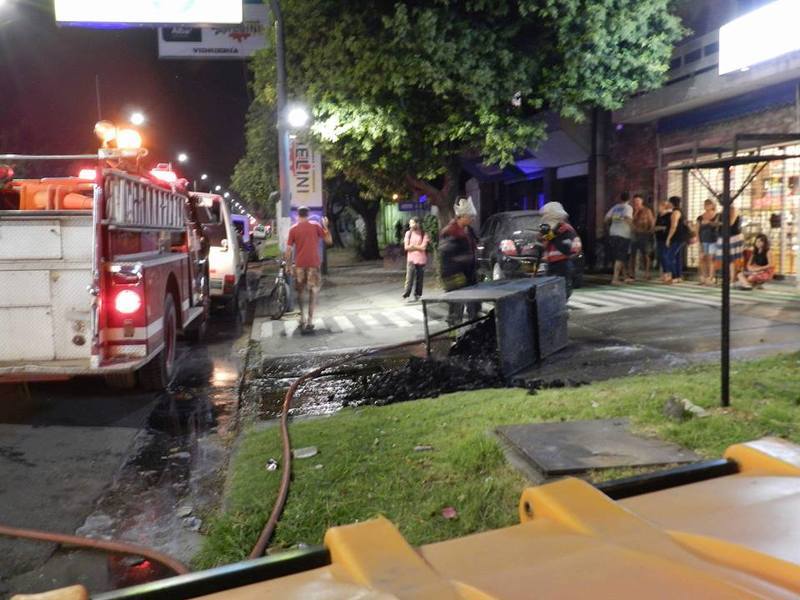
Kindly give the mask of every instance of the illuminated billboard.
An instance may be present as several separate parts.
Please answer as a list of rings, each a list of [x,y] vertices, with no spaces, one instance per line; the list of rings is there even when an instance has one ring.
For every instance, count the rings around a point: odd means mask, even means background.
[[[797,24],[800,17],[800,0],[777,0],[734,20],[720,28],[719,53],[719,75],[746,69],[757,64],[800,49],[800,37],[797,32]]]
[[[227,24],[241,23],[243,18],[242,0],[55,0],[55,9],[56,21],[64,23],[93,24]]]
[[[269,12],[263,3],[245,4],[243,22],[236,24],[219,24],[206,27],[176,26],[159,28],[159,58],[167,59],[247,59],[266,46],[265,32],[268,28]]]

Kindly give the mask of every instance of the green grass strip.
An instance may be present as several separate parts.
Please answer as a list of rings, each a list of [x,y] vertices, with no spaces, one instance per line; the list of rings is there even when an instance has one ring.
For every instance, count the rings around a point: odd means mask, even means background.
[[[321,452],[313,458],[295,461],[294,480],[286,509],[273,542],[279,547],[320,543],[327,528],[384,515],[393,521],[411,544],[418,545],[509,525],[517,521],[516,506],[521,489],[527,484],[506,462],[500,446],[491,433],[497,425],[564,420],[629,417],[635,430],[681,444],[706,457],[719,457],[729,445],[773,434],[800,444],[800,353],[755,361],[734,363],[732,371],[733,408],[718,409],[719,370],[712,366],[699,366],[670,373],[622,378],[575,389],[552,389],[531,396],[521,389],[482,390],[387,406],[346,409],[332,417],[298,422],[290,426],[294,448],[315,445]],[[280,458],[279,430],[272,428],[247,430],[232,463],[223,512],[211,519],[205,544],[194,562],[196,567],[209,567],[245,558],[273,504],[281,472],[265,470],[269,457]],[[663,403],[673,394],[710,409],[711,416],[679,423],[663,418]],[[446,520],[440,512],[450,505],[458,511],[457,519]],[[432,445],[432,451],[414,451],[417,445]],[[601,474],[601,478],[625,474],[617,471]]]

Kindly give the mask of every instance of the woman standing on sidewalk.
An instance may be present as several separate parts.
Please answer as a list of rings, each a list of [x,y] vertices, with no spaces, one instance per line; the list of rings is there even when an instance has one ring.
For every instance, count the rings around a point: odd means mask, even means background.
[[[409,219],[409,230],[406,232],[404,240],[404,248],[407,254],[407,265],[405,285],[405,289],[403,295],[404,300],[410,297],[413,285],[414,289],[414,300],[418,301],[422,295],[423,291],[424,270],[427,262],[427,248],[429,243],[429,239],[416,218]]]
[[[714,285],[715,271],[714,262],[717,238],[719,237],[719,230],[721,226],[721,216],[717,210],[717,206],[715,201],[711,199],[707,199],[704,203],[704,211],[697,219],[696,230],[700,245],[700,258],[699,271],[700,285]]]
[[[684,219],[681,209],[681,198],[677,196],[673,196],[669,198],[669,202],[672,206],[672,211],[670,214],[670,224],[666,240],[666,247],[665,252],[670,270],[670,276],[666,283],[678,283],[682,281],[683,262],[681,252],[689,238],[689,231]]]
[[[667,245],[666,242],[671,222],[672,205],[665,200],[660,202],[659,207],[659,212],[654,229],[657,246],[657,255],[661,269],[661,279],[662,283],[668,283],[671,278],[671,267],[668,263],[668,259],[666,249]]]
[[[666,246],[665,251],[667,259],[667,263],[670,268],[670,276],[667,283],[678,283],[682,281],[683,264],[681,252],[689,238],[689,231],[684,218],[681,208],[682,199],[678,196],[671,196],[668,201],[672,205],[672,210],[670,214],[670,224],[665,242]]]

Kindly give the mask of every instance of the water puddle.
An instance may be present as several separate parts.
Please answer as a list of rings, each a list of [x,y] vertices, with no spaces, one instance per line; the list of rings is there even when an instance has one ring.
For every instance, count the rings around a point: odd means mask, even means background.
[[[112,487],[103,497],[92,514],[78,531],[78,535],[125,540],[153,548],[187,562],[199,549],[204,519],[220,502],[224,479],[224,468],[229,454],[227,444],[234,426],[238,400],[239,375],[244,356],[243,342],[234,340],[235,330],[225,329],[227,322],[216,322],[211,330],[218,334],[209,345],[192,347],[182,359],[176,381],[170,390],[160,395],[144,429],[137,438],[137,446]],[[137,559],[110,557],[107,565],[111,588],[159,578],[164,575],[157,566]]]

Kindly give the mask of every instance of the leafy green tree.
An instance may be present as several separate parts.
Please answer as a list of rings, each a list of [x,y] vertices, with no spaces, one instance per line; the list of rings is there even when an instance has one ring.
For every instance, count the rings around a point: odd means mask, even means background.
[[[497,165],[508,165],[523,148],[534,148],[547,136],[543,113],[552,112],[580,121],[589,107],[616,108],[631,94],[661,84],[674,43],[682,34],[681,22],[668,11],[670,0],[376,0],[367,4],[356,0],[283,0],[290,98],[304,101],[312,108],[315,119],[310,133],[320,146],[328,166],[352,180],[373,197],[386,197],[403,185],[416,192],[428,194],[445,220],[451,213],[462,157],[474,157]],[[255,60],[264,73],[275,56],[266,51]],[[274,96],[274,78],[263,78],[265,96]]]
[[[268,104],[262,96],[252,102],[248,112],[246,124],[246,153],[237,163],[231,181],[231,186],[247,205],[254,208],[264,218],[271,218],[275,216],[275,201],[269,201],[271,193],[279,189],[278,168],[277,134],[275,128],[269,125],[276,122],[276,111],[273,103]]]

